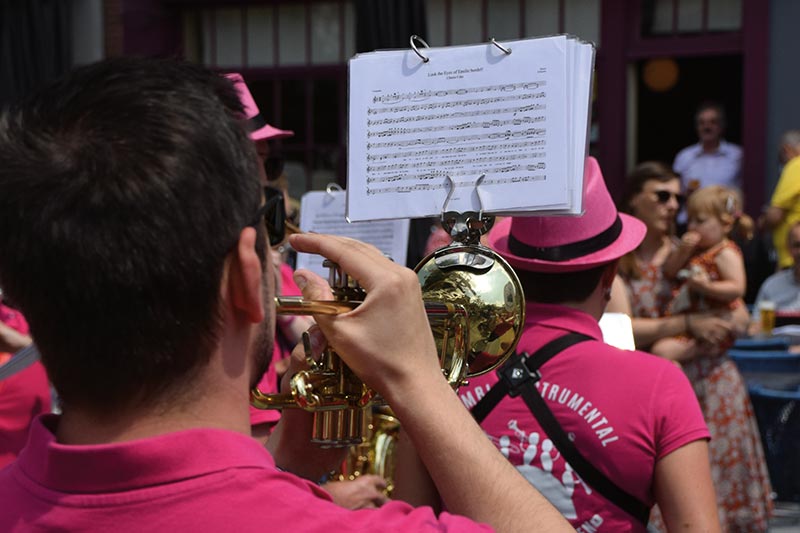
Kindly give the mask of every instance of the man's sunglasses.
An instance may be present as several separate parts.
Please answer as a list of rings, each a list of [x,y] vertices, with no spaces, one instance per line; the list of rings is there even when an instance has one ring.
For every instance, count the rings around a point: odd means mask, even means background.
[[[670,199],[670,198],[674,197],[679,206],[683,206],[685,202],[686,198],[683,194],[678,194],[665,190],[654,191],[658,203],[662,204],[666,204]]]
[[[284,199],[282,192],[278,189],[267,186],[263,188],[264,192],[265,202],[259,209],[254,222],[257,223],[263,218],[267,226],[270,247],[279,245],[285,239],[286,227],[286,215]]]

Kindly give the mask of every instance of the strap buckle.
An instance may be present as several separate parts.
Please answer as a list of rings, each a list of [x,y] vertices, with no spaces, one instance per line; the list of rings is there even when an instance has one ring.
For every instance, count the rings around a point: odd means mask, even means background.
[[[541,375],[538,370],[531,371],[525,364],[529,357],[528,353],[524,352],[520,354],[513,354],[511,358],[498,370],[498,375],[504,382],[508,390],[508,396],[515,397],[522,393],[523,388],[529,385],[533,385],[541,379]]]

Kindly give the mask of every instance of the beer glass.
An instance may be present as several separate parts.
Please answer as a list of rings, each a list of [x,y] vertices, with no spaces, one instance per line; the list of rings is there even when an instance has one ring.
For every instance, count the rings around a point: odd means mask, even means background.
[[[776,314],[776,309],[775,302],[767,300],[760,302],[758,307],[760,319],[761,334],[768,336],[771,335],[775,326]]]

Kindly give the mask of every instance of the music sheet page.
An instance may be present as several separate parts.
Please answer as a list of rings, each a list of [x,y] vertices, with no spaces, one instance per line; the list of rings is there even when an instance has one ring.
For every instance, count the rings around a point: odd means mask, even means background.
[[[501,43],[512,50],[510,55],[491,43],[443,48],[418,48],[430,61],[424,62],[413,50],[381,51],[358,55],[350,61],[350,101],[347,217],[351,220],[435,216],[445,210],[502,212],[523,209],[569,209],[573,201],[572,188],[567,175],[569,170],[567,103],[574,93],[567,83],[567,37],[558,36]],[[478,191],[475,184],[483,176]]]
[[[408,219],[386,220],[375,222],[360,222],[348,223],[345,217],[346,192],[337,190],[329,191],[311,191],[304,194],[301,200],[301,215],[300,228],[305,232],[325,233],[349,237],[374,245],[397,263],[405,265],[406,261],[410,222]],[[328,269],[322,266],[324,258],[315,254],[298,253],[297,268],[306,268],[327,279]]]

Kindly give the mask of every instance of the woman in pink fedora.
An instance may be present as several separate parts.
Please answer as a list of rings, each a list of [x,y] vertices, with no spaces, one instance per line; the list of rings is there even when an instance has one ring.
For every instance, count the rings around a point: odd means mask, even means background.
[[[606,188],[597,162],[589,157],[586,166],[586,212],[580,217],[550,216],[513,217],[502,220],[489,235],[489,244],[516,269],[526,295],[526,324],[516,352],[530,357],[514,357],[498,372],[474,378],[457,392],[503,455],[556,506],[578,531],[646,531],[650,508],[658,502],[671,529],[686,531],[718,531],[714,492],[709,471],[707,429],[688,380],[675,365],[650,354],[621,350],[604,343],[598,322],[608,301],[619,258],[637,247],[645,235],[645,226],[633,217],[618,213]]]

